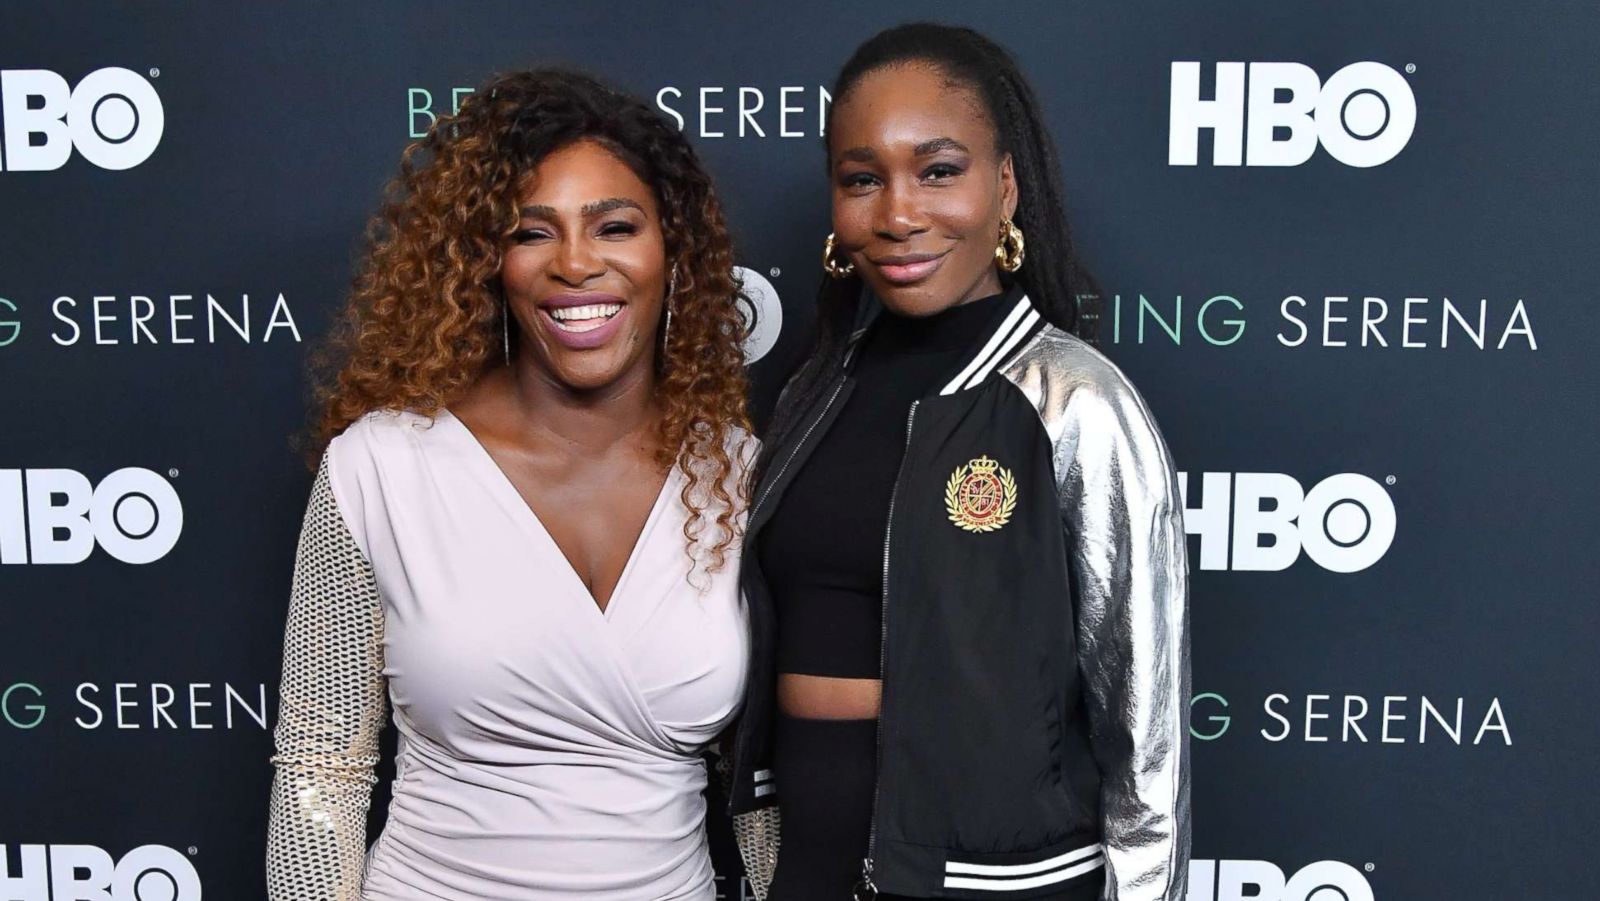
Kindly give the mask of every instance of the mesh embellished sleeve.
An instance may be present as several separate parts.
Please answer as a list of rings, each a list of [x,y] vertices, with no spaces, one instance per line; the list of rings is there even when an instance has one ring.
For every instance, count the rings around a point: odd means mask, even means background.
[[[267,880],[269,901],[359,901],[365,865],[366,823],[378,753],[378,737],[386,717],[386,692],[382,669],[383,614],[373,572],[346,524],[331,487],[328,456],[324,457],[311,493],[298,546],[286,632],[272,792],[267,855]]]
[[[780,813],[776,805],[733,816],[733,831],[744,869],[744,874],[756,901],[766,901],[776,870],[780,834]],[[723,805],[732,792],[733,770],[731,743],[734,730],[730,729],[716,748],[717,758],[715,769],[722,798],[717,802]],[[723,886],[720,896],[730,898],[745,898],[745,893],[737,887]]]

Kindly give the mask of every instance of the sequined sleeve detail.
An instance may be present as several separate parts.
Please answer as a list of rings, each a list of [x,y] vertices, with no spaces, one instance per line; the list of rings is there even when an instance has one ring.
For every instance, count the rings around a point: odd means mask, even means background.
[[[765,900],[776,870],[779,831],[777,806],[772,806],[758,810],[734,815],[732,819],[733,831],[740,854],[745,879],[749,882],[754,898],[758,901]],[[727,751],[731,737],[725,737],[714,750],[717,756],[714,770],[723,799],[732,793],[734,779],[732,754]],[[733,898],[744,898],[740,887],[723,885],[718,897]]]
[[[780,830],[779,807],[771,806],[733,816],[733,826],[746,876],[757,901],[765,901],[775,874],[778,857]],[[740,897],[737,893],[725,887],[723,895],[729,898]]]
[[[1005,373],[1035,404],[1053,445],[1061,511],[1071,562],[1077,652],[1094,753],[1102,774],[1101,822],[1108,874],[1102,901],[1181,901],[1185,897],[1190,844],[1187,708],[1190,689],[1187,562],[1181,503],[1171,458],[1145,403],[1119,370],[1090,346],[1069,335],[1048,329]]]
[[[383,614],[372,568],[356,544],[335,500],[325,455],[313,487],[298,546],[286,632],[274,766],[267,853],[267,884],[269,901],[359,901],[365,866],[367,817],[378,754],[378,737],[386,717],[386,689],[382,671]]]

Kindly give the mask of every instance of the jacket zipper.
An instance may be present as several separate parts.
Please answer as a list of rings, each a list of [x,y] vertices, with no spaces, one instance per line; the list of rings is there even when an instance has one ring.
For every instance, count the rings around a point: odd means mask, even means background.
[[[862,863],[862,876],[853,893],[856,901],[871,901],[877,897],[878,890],[873,880],[881,787],[883,724],[888,694],[888,681],[885,677],[888,619],[890,552],[894,514],[899,488],[905,465],[905,456],[909,451],[916,414],[921,401],[912,401],[908,414],[902,460],[891,492],[883,553],[880,645],[880,705],[876,743],[874,790],[867,851]]]
[[[765,501],[811,436],[833,405],[847,380],[840,379],[822,409],[808,427],[783,463],[751,509],[749,520],[754,521]]]

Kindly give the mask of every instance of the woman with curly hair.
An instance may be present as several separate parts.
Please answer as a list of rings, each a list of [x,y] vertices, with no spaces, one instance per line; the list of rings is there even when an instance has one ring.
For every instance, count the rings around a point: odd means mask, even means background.
[[[324,381],[319,436],[326,443],[300,538],[286,638],[268,850],[268,893],[274,901],[521,898],[710,899],[715,895],[704,827],[706,771],[699,753],[736,715],[750,648],[736,573],[749,456],[739,298],[723,216],[709,180],[681,133],[645,106],[581,75],[543,70],[494,79],[407,151],[332,346],[336,372]],[[364,837],[379,735],[390,703],[400,739],[388,823],[369,853]]]

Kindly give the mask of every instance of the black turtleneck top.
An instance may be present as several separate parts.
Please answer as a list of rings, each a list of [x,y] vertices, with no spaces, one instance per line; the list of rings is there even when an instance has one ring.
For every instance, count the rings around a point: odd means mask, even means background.
[[[904,452],[911,402],[930,394],[973,352],[974,341],[1007,295],[996,295],[953,307],[926,318],[909,318],[882,311],[866,337],[852,369],[857,383],[833,425],[798,473],[758,540],[760,561],[777,609],[777,672],[849,678],[879,678],[883,560],[890,499]]]

